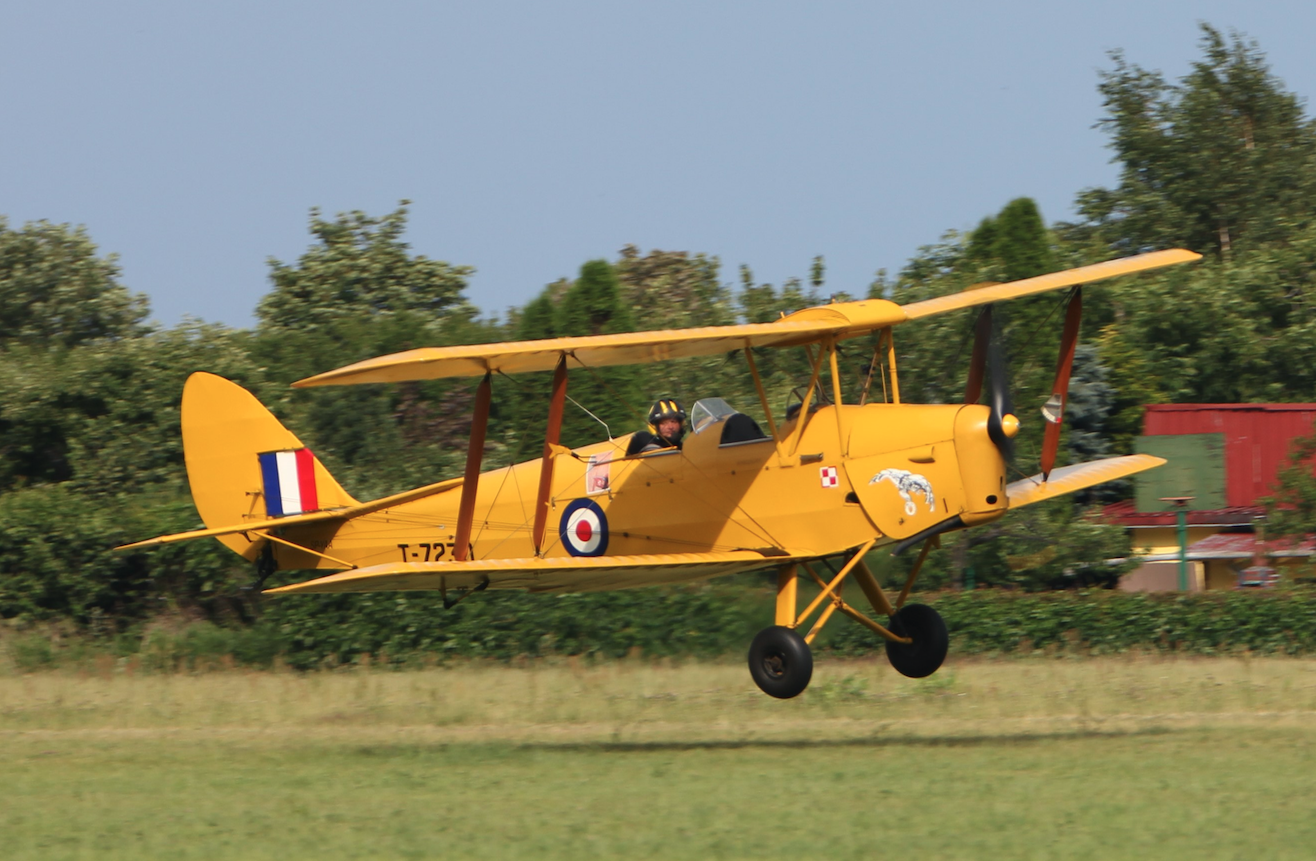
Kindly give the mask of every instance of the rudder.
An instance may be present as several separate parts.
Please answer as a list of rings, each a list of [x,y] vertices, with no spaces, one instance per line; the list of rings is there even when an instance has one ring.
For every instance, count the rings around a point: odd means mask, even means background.
[[[357,504],[302,442],[246,389],[217,375],[197,371],[188,378],[183,391],[181,419],[185,461],[194,503],[207,528],[218,528],[271,517],[350,506]],[[219,540],[241,555],[248,556],[254,546],[241,534],[220,536]]]

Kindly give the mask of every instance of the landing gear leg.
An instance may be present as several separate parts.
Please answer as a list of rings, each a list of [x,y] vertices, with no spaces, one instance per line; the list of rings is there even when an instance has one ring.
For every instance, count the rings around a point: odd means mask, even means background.
[[[794,630],[779,625],[763,629],[754,639],[749,650],[748,659],[750,672],[755,682],[763,692],[780,699],[792,698],[803,692],[808,685],[812,674],[813,662],[810,648]]]
[[[782,567],[778,573],[775,625],[760,632],[752,642],[748,658],[751,675],[760,689],[772,696],[783,699],[797,696],[807,687],[812,675],[812,655],[808,644],[794,629],[797,619],[798,571],[794,564]]]

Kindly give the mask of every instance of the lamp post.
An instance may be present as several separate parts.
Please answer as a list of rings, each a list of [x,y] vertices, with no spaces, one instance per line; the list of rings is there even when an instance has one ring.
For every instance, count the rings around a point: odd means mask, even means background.
[[[1179,550],[1178,581],[1178,590],[1183,592],[1188,590],[1187,567],[1187,528],[1186,517],[1188,509],[1186,504],[1196,497],[1185,496],[1183,497],[1170,497],[1160,498],[1160,501],[1174,504],[1176,513],[1178,546]]]

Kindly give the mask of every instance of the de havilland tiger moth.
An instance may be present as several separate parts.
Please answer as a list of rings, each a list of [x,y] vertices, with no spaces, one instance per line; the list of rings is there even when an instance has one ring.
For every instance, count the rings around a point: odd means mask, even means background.
[[[907,600],[924,558],[946,532],[985,525],[1018,508],[1156,467],[1164,461],[1141,453],[1054,468],[1081,313],[1081,285],[1199,259],[1195,253],[1175,248],[902,305],[880,298],[810,307],[766,323],[417,349],[364,361],[298,381],[296,387],[389,383],[459,377],[478,377],[464,476],[363,503],[342,488],[316,456],[245,389],[216,375],[195,373],[183,388],[181,423],[190,488],[205,529],[150,539],[127,548],[213,537],[256,565],[260,582],[280,569],[331,572],[266,594],[441,590],[448,604],[485,589],[576,592],[668,584],[765,569],[777,571],[776,619],[749,646],[749,669],[759,688],[777,698],[795,697],[807,687],[813,670],[810,644],[837,611],[882,637],[890,663],[905,676],[925,677],[940,667],[948,648],[947,628],[934,608]],[[570,370],[733,353],[742,355],[754,380],[766,428],[716,396],[694,403],[682,445],[632,453],[633,434],[570,450],[558,443]],[[1006,475],[1019,422],[1010,405],[1001,352],[992,333],[992,306],[998,302],[1060,289],[1070,289],[1052,397],[1042,409],[1046,423],[1039,474],[1009,483]],[[894,336],[903,323],[976,306],[979,310],[968,381],[962,404],[912,404],[901,400]],[[541,458],[481,473],[494,375],[553,371]],[[808,350],[812,373],[792,411],[774,415],[755,363],[754,350],[790,347]],[[837,344],[860,336],[876,336],[873,360],[883,399],[844,403]],[[865,553],[887,545],[895,552],[921,548],[901,592],[888,596],[864,563]],[[855,580],[877,619],[841,597],[845,580]],[[802,610],[797,599],[801,575],[817,583],[820,591]]]

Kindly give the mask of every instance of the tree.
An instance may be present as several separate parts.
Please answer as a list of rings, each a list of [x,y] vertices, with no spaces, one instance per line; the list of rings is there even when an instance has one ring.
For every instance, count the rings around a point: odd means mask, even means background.
[[[993,524],[947,535],[941,548],[930,552],[921,579],[924,588],[941,588],[959,582],[971,567],[975,585],[1021,589],[1028,592],[1091,586],[1110,588],[1118,583],[1119,576],[1137,564],[1130,560],[1130,537],[1121,525],[1107,523],[1079,506],[1049,503],[1009,511],[1003,518]],[[893,586],[904,580],[898,570],[886,574]]]
[[[1228,42],[1220,32],[1204,22],[1201,43],[1204,56],[1178,85],[1169,84],[1159,72],[1150,72],[1128,62],[1119,50],[1111,54],[1115,69],[1102,73],[1100,87],[1107,113],[1099,125],[1110,134],[1116,161],[1122,165],[1120,185],[1114,189],[1089,189],[1079,195],[1079,211],[1105,240],[1125,253],[1175,245],[1227,255],[1244,248],[1282,240],[1312,221],[1316,184],[1316,126],[1303,116],[1302,103],[1272,75],[1258,46],[1234,32]]]
[[[411,254],[403,235],[407,224],[407,200],[395,211],[377,219],[356,210],[326,221],[313,209],[309,229],[317,241],[292,265],[270,260],[273,289],[260,301],[253,352],[275,382],[287,383],[354,361],[420,347],[502,340],[505,334],[496,324],[476,319],[476,310],[462,294],[474,269]],[[284,411],[301,439],[320,448],[342,482],[360,496],[375,496],[416,486],[460,470],[469,424],[470,380],[445,380],[389,386],[285,392],[270,408]]]
[[[181,487],[184,479],[178,405],[184,381],[191,372],[203,369],[226,375],[260,391],[265,380],[247,353],[249,335],[222,326],[193,323],[131,339],[93,343],[70,349],[15,348],[0,354],[0,492],[20,487],[67,482],[87,497],[110,497],[162,487]]]
[[[539,340],[557,337],[555,306],[551,285],[521,309],[515,332],[517,340]]]
[[[621,284],[616,271],[607,260],[598,259],[583,263],[578,277],[556,305],[554,328],[559,335],[569,337],[620,333],[634,330],[634,319],[630,309],[622,299]]]
[[[727,291],[719,282],[720,261],[715,257],[679,251],[664,251],[655,249],[642,256],[636,246],[628,245],[622,248],[615,270],[620,281],[623,301],[632,311],[636,326],[641,329],[678,328],[731,324],[735,318],[735,311]]]
[[[547,286],[520,314],[515,335],[522,339],[586,336],[634,331],[635,319],[622,294],[623,288],[616,269],[606,259],[587,261],[574,281],[561,280]],[[643,393],[637,384],[638,372],[632,367],[584,368],[578,363],[569,363],[568,396],[577,403],[566,403],[560,440],[564,445],[577,446],[596,441],[604,436],[603,422],[614,436],[636,430],[644,415]],[[522,457],[534,457],[543,438],[551,386],[550,374],[528,374],[499,380],[495,386],[512,387],[516,394],[503,399],[494,423]],[[595,415],[597,420],[584,412],[585,408]]]
[[[968,252],[971,258],[984,263],[995,262],[1000,266],[1004,280],[1013,281],[1048,273],[1055,270],[1056,264],[1051,247],[1051,238],[1045,226],[1036,203],[1031,198],[1021,197],[1009,202],[997,216],[984,219],[970,237]]]
[[[131,293],[117,281],[120,273],[116,256],[98,257],[96,248],[83,228],[41,221],[27,223],[21,230],[9,230],[7,220],[0,216],[0,348],[22,345],[37,347],[68,347],[92,341],[133,337],[146,331],[142,323],[148,312],[147,299],[141,294]]]
[[[359,211],[341,214],[331,221],[321,218],[319,209],[311,209],[310,232],[319,241],[305,252],[294,267],[274,259],[269,261],[274,289],[262,299],[256,311],[261,330],[313,330],[336,327],[346,320],[376,320],[386,316],[415,313],[435,322],[455,313],[471,313],[463,293],[473,269],[409,254],[409,246],[401,239],[406,226],[408,201],[404,200],[394,212],[377,219]]]
[[[1316,433],[1293,440],[1291,447],[1289,461],[1285,468],[1280,471],[1274,495],[1265,500],[1267,508],[1267,530],[1270,537],[1283,537],[1300,540],[1316,533]]]

